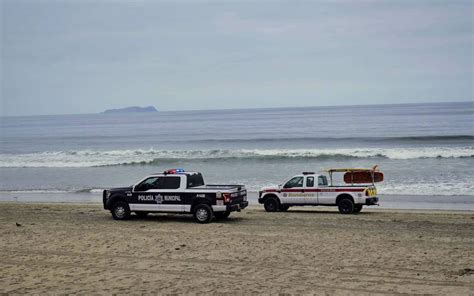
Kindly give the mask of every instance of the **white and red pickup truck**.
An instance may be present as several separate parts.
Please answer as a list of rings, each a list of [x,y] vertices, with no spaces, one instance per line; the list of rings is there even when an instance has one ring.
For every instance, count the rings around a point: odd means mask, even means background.
[[[259,193],[258,203],[263,204],[266,212],[286,211],[292,206],[337,206],[341,214],[348,214],[357,213],[361,211],[364,205],[378,205],[377,191],[374,183],[383,181],[383,173],[377,170],[377,166],[370,169],[330,169],[326,170],[326,174],[316,174],[313,172],[303,172],[302,174],[294,176],[287,180],[281,185],[270,187],[263,187]],[[333,173],[344,173],[343,178],[345,185],[333,185]]]

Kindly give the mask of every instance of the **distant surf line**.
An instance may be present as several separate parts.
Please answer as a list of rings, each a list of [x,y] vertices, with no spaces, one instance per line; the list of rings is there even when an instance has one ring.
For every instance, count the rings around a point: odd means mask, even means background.
[[[93,167],[123,165],[140,165],[170,163],[178,161],[210,161],[236,160],[243,161],[272,161],[295,160],[336,160],[369,159],[405,160],[410,159],[433,159],[474,158],[474,147],[421,147],[419,148],[351,148],[329,149],[240,149],[236,150],[224,149],[198,150],[164,150],[148,149],[114,150],[103,151],[99,150],[57,151],[22,154],[0,154],[0,167],[6,168],[31,167]]]

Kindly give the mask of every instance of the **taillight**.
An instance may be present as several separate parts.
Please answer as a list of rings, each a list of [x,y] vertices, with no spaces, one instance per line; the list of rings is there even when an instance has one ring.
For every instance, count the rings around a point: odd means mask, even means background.
[[[222,195],[225,203],[229,203],[231,200],[231,194],[229,193],[223,193]]]

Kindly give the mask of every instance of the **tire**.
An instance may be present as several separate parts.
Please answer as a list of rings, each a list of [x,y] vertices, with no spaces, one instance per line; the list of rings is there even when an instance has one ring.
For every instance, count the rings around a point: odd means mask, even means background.
[[[140,212],[135,212],[135,215],[140,218],[144,218],[148,216],[146,215],[150,214],[148,212],[138,211]]]
[[[363,206],[364,205],[355,205],[354,208],[354,213],[358,213],[362,210]]]
[[[343,198],[337,203],[339,211],[342,214],[352,214],[354,211],[355,207],[354,203],[351,199],[347,198]]]
[[[282,212],[286,212],[289,208],[291,206],[285,205],[280,205],[279,210]]]
[[[269,197],[271,198],[267,198],[264,202],[264,207],[267,212],[275,212],[279,210],[280,205],[279,201],[275,198],[273,197]]]
[[[216,219],[221,220],[225,219],[229,217],[231,213],[230,211],[226,211],[224,212],[215,212],[214,215]]]
[[[118,201],[113,204],[111,208],[111,213],[113,217],[113,219],[118,220],[126,220],[130,218],[130,214],[131,214],[129,206],[126,202],[120,201]]]
[[[206,204],[199,204],[193,208],[193,216],[196,223],[205,224],[205,223],[209,223],[213,218],[213,212],[210,206]]]

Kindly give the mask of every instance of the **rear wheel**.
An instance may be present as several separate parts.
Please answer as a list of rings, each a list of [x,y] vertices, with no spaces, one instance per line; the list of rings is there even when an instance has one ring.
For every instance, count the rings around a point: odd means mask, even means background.
[[[219,220],[228,218],[231,213],[230,211],[226,211],[224,212],[215,212],[214,215],[216,219],[220,219]]]
[[[267,212],[274,212],[278,211],[279,207],[279,202],[276,198],[272,197],[268,198],[267,198],[264,203],[264,207]]]
[[[194,221],[201,224],[208,223],[212,220],[213,216],[213,212],[211,208],[211,207],[206,204],[200,204],[196,206],[195,205],[193,212]]]
[[[355,205],[354,208],[354,213],[358,213],[362,210],[363,206],[364,205]]]
[[[338,208],[340,213],[343,214],[352,214],[354,211],[354,207],[355,209],[354,203],[351,199],[347,198],[342,198],[338,203]]]
[[[283,212],[286,212],[289,208],[291,206],[285,205],[280,205],[279,210]]]
[[[121,201],[117,201],[119,202],[116,202],[112,205],[111,210],[112,215],[115,220],[125,220],[129,219],[130,215],[130,209],[127,203]]]
[[[135,212],[136,216],[140,218],[144,218],[150,213],[146,212],[140,211],[139,212]]]

